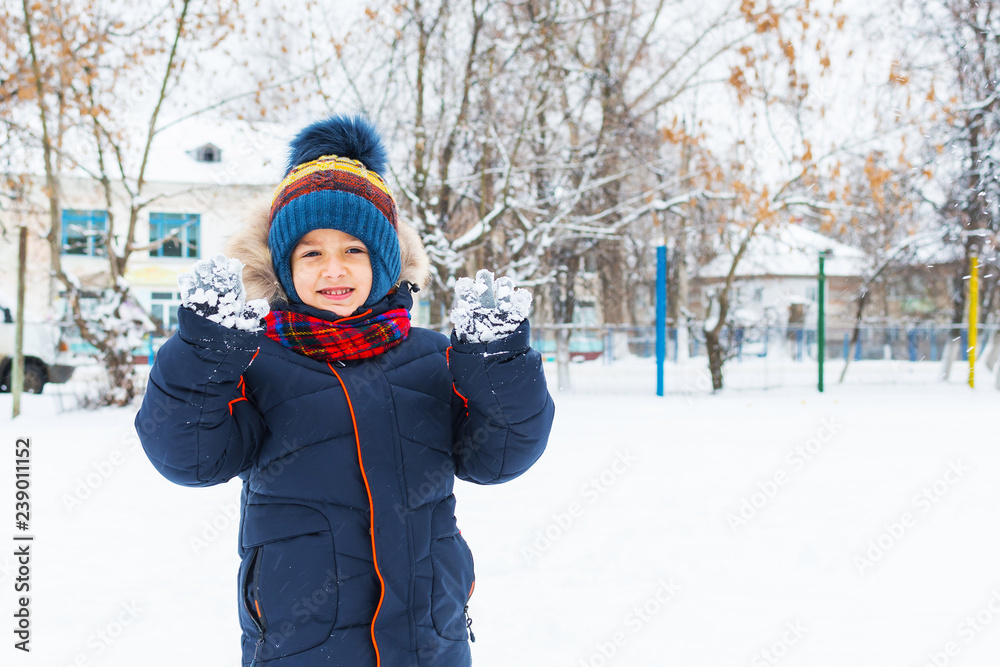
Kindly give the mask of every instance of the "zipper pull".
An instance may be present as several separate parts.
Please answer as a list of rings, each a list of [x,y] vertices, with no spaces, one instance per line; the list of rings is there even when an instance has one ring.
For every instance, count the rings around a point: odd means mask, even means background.
[[[333,362],[338,366],[342,368],[346,367],[346,363],[341,360],[338,359]]]
[[[470,641],[474,643],[476,640],[473,632],[472,631],[472,626],[473,622],[468,612],[468,605],[466,605],[464,609],[464,613],[466,618],[466,623],[468,632],[470,637]]]
[[[250,666],[251,667],[255,667],[258,654],[262,645],[264,641],[264,633],[260,632],[256,643],[255,650]]]

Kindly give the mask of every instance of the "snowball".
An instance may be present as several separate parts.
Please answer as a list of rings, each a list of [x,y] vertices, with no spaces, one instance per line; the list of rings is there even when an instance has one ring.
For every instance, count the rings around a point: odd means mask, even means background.
[[[477,272],[475,282],[465,276],[456,282],[456,301],[450,316],[457,335],[463,342],[490,342],[510,335],[530,313],[531,294],[527,290],[517,289],[513,280],[505,276],[494,281],[493,273],[485,269]]]
[[[242,280],[243,263],[237,259],[218,254],[211,258],[196,262],[190,272],[179,275],[178,282],[182,296],[182,306],[226,327],[249,331],[260,330],[260,320],[269,310],[266,301],[261,299],[245,304],[246,293]]]

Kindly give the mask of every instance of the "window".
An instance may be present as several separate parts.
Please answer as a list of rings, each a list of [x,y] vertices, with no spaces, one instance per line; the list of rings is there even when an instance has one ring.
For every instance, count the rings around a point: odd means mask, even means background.
[[[164,330],[170,332],[176,330],[178,323],[178,309],[181,303],[181,294],[173,292],[152,292],[150,313],[152,317],[161,322]]]
[[[196,150],[196,160],[200,162],[207,162],[212,163],[217,162],[221,162],[221,150],[217,147],[211,144],[206,144]]]
[[[200,215],[196,214],[161,213],[150,213],[150,244],[161,243],[149,251],[151,257],[175,257],[198,258],[198,251],[200,227]]]
[[[62,254],[70,255],[99,256],[106,256],[107,224],[107,215],[105,210],[79,210],[63,209],[62,214]]]

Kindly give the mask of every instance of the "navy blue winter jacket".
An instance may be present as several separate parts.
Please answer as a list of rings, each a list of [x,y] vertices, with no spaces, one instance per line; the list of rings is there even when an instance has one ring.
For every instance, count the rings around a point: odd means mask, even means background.
[[[155,467],[169,480],[186,486],[207,486],[242,477],[238,605],[242,630],[242,664],[272,667],[466,667],[471,664],[466,607],[475,585],[472,555],[455,522],[454,477],[482,484],[505,482],[525,472],[544,450],[554,412],[538,354],[529,347],[528,322],[507,338],[487,344],[463,344],[432,331],[414,327],[405,341],[373,359],[326,364],[301,355],[255,332],[233,331],[181,308],[178,332],[160,348],[136,424],[144,450]],[[410,307],[413,301],[405,288],[384,298],[378,308]]]

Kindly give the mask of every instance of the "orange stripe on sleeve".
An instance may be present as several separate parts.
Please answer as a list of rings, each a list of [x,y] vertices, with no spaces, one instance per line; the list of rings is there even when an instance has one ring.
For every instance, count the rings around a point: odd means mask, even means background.
[[[241,374],[238,387],[241,391],[241,396],[229,402],[228,407],[229,405],[230,414],[233,415],[233,405],[239,402],[248,400],[246,397],[246,388],[244,379]]]
[[[452,385],[453,391],[463,402],[465,408],[468,412],[468,399],[458,391],[454,381],[453,381]],[[446,350],[446,364],[450,367],[450,352],[452,348],[449,346]]]
[[[241,401],[248,400],[246,396],[245,378],[241,375],[239,380],[238,387],[241,391],[241,396],[229,402],[229,406],[230,414],[233,415],[233,405]],[[258,354],[259,354],[260,348],[258,348],[255,352],[248,365],[252,364]]]

